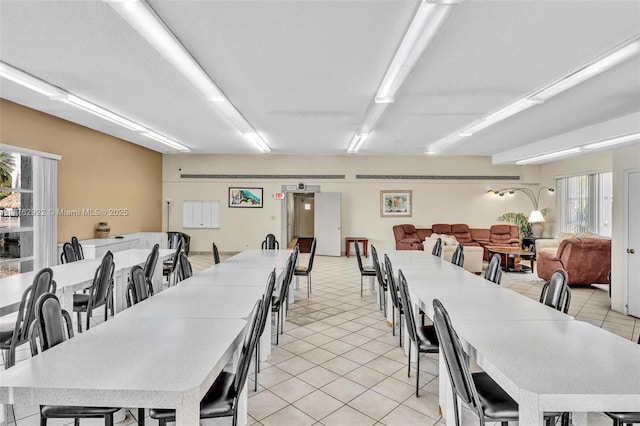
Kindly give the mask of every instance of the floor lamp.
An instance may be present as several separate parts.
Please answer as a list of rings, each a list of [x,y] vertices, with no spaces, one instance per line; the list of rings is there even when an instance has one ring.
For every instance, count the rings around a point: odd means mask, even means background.
[[[165,200],[167,204],[167,232],[169,232],[170,226],[169,222],[170,214],[170,203],[172,202],[172,198],[168,198]]]

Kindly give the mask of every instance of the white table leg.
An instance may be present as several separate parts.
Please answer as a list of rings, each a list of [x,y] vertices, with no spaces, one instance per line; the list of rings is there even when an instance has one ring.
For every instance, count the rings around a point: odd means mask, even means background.
[[[543,419],[543,413],[539,407],[539,400],[538,395],[528,393],[524,391],[520,393],[520,397],[518,401],[519,409],[519,426],[541,426],[544,424]]]
[[[154,271],[152,277],[152,284],[154,292],[154,294],[158,293],[163,290],[162,282],[163,278],[162,271],[163,266],[163,261],[159,260],[156,263]]]
[[[247,407],[248,403],[247,393],[248,395],[247,386],[246,382],[239,396],[238,401],[237,421],[238,425],[246,425],[248,422],[248,411]]]
[[[442,415],[446,420],[447,426],[455,426],[455,416],[453,400],[454,397],[449,376],[443,356],[439,356],[439,404],[442,411]]]
[[[114,292],[113,296],[115,304],[115,312],[118,313],[126,308],[126,287],[129,274],[130,268],[125,268],[114,274]]]
[[[571,413],[571,420],[572,418],[571,424],[575,426],[586,426],[587,424],[587,413],[585,412],[575,412]]]
[[[268,358],[271,352],[271,343],[272,323],[271,319],[272,315],[270,311],[268,316],[262,336],[260,338],[260,352],[259,357],[260,361],[267,361]]]
[[[393,312],[395,312],[395,310],[391,308],[393,307],[393,303],[391,295],[391,290],[389,286],[387,293],[386,291],[386,298],[387,314],[386,319],[389,324],[393,324]]]
[[[200,398],[197,390],[191,390],[183,395],[182,404],[176,410],[176,426],[199,426],[200,420]]]
[[[372,276],[373,277],[369,277],[369,288],[370,290],[374,290],[376,287],[376,282],[377,278]]]

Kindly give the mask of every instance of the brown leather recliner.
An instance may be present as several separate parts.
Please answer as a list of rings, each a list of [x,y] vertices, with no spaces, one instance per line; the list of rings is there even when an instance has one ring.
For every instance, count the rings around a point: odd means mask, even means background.
[[[544,251],[537,253],[537,274],[541,279],[548,280],[556,269],[564,269],[567,273],[570,284],[580,284],[587,285],[595,283],[609,284],[608,276],[611,269],[611,240],[604,238],[569,238],[561,241],[556,253]]]
[[[431,230],[432,228],[433,233],[451,235],[453,235],[452,225],[448,224],[433,224]]]
[[[498,247],[518,247],[520,243],[519,227],[517,225],[501,224],[491,225],[489,232],[489,241],[482,241],[481,244],[484,248],[484,260],[489,260],[488,250],[487,246]]]
[[[481,246],[478,242],[474,241],[469,226],[466,224],[452,224],[451,228],[453,235],[460,244],[464,246]]]
[[[397,250],[423,250],[423,245],[418,234],[414,225],[410,224],[394,225],[393,230]]]

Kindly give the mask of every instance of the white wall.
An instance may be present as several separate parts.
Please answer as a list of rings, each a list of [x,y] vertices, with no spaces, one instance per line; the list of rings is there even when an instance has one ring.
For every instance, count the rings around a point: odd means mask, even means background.
[[[409,222],[419,227],[429,227],[434,223],[466,223],[473,227],[487,227],[497,222],[496,218],[506,212],[529,212],[532,208],[531,201],[523,194],[501,197],[487,194],[486,190],[524,184],[517,181],[504,182],[493,180],[474,181],[366,180],[355,180],[355,174],[416,175],[445,175],[520,176],[525,168],[518,166],[492,166],[488,157],[436,157],[294,156],[263,155],[249,156],[188,155],[165,155],[163,167],[163,198],[173,198],[170,217],[172,230],[180,230],[182,222],[182,201],[190,199],[221,200],[220,229],[210,230],[184,230],[192,236],[191,251],[211,251],[211,242],[215,241],[221,251],[232,251],[258,247],[267,233],[272,232],[281,240],[281,221],[283,201],[273,199],[273,194],[281,190],[282,185],[303,182],[308,185],[320,185],[322,192],[342,192],[342,236],[367,236],[373,244],[393,246],[392,225]],[[181,174],[345,174],[346,180],[323,180],[311,181],[302,179],[276,180],[262,180],[180,179]],[[380,218],[380,190],[406,190],[413,190],[413,218]],[[264,209],[227,208],[228,188],[231,186],[264,187]],[[532,172],[525,174],[537,178],[537,165]],[[537,192],[537,184],[528,184]],[[166,205],[162,217],[166,222]]]

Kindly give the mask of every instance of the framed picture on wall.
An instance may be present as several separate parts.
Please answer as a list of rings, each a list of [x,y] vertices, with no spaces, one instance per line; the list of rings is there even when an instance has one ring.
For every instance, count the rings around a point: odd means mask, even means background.
[[[248,208],[263,208],[263,188],[229,187],[229,207]]]
[[[412,190],[380,190],[380,205],[381,217],[412,217]]]

